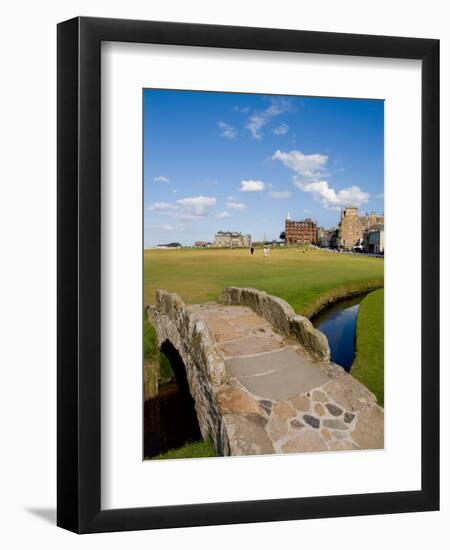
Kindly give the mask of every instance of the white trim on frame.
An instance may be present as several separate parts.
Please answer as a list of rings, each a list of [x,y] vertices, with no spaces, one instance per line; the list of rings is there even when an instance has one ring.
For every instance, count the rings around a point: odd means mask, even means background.
[[[420,249],[421,237],[421,62],[412,60],[398,60],[269,52],[118,43],[102,43],[102,453],[102,509],[175,504],[399,491],[420,489],[421,367]],[[386,217],[385,312],[385,450],[310,454],[142,462],[142,91],[144,87],[347,97],[365,97],[385,99],[385,210]]]

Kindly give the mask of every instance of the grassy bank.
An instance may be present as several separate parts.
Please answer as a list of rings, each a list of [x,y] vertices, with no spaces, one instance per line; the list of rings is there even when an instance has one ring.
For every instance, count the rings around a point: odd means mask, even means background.
[[[384,406],[384,288],[371,293],[361,302],[357,320],[356,337],[356,353],[354,362],[351,370],[351,374],[365,385],[375,394],[380,405]]]
[[[177,449],[173,449],[159,455],[150,459],[150,460],[165,459],[198,458],[214,457],[217,456],[214,448],[210,442],[206,441],[201,441],[199,442],[189,443]]]
[[[143,332],[144,360],[153,363],[158,363],[160,358],[160,353],[157,341],[156,333],[153,327],[149,321],[147,316],[144,311],[143,322]]]
[[[144,304],[154,303],[155,292],[159,287],[177,293],[188,303],[197,303],[217,299],[222,289],[228,286],[255,287],[285,299],[298,313],[310,317],[328,303],[354,292],[358,292],[383,286],[384,260],[357,255],[339,254],[313,249],[282,248],[271,250],[269,258],[264,258],[261,250],[256,250],[254,257],[245,249],[163,250],[144,250]]]
[[[152,366],[158,374],[159,380],[159,384],[169,383],[173,378],[173,372],[168,358],[160,352],[157,341],[156,333],[153,327],[149,321],[146,314],[144,312],[144,328],[143,332],[144,350],[144,361]]]

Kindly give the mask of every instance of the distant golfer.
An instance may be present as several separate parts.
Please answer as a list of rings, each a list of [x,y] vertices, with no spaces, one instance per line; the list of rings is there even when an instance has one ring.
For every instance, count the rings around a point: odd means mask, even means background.
[[[255,254],[254,253],[254,249],[253,245],[250,249],[251,255]]]
[[[266,245],[266,247],[264,247],[263,251],[264,257],[268,257],[269,255],[269,249]]]

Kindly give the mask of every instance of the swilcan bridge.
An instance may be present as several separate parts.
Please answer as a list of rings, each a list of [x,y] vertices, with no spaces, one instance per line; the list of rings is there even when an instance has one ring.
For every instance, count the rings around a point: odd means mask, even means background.
[[[148,317],[155,328],[160,346],[173,346],[183,361],[190,392],[193,398],[202,436],[211,440],[220,455],[239,455],[328,451],[384,448],[384,412],[371,392],[342,368],[331,362],[327,339],[308,319],[296,314],[290,305],[283,300],[255,289],[230,287],[223,291],[220,301],[187,306],[178,295],[161,290],[156,293],[156,305],[148,307]]]

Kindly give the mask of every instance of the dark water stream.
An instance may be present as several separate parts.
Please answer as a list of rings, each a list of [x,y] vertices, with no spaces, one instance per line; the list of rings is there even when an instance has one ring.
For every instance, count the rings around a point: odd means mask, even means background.
[[[354,297],[342,300],[324,309],[311,319],[313,325],[327,336],[330,347],[332,361],[342,366],[349,373],[354,359],[355,352],[356,326],[357,317],[360,303],[367,294],[361,294]]]
[[[190,394],[184,365],[179,355],[171,345],[162,350],[169,359],[174,375],[174,381],[159,386],[158,396],[152,399],[147,400],[144,404],[144,458],[154,457],[171,449],[179,448],[187,443],[202,440],[194,405],[194,400]]]

